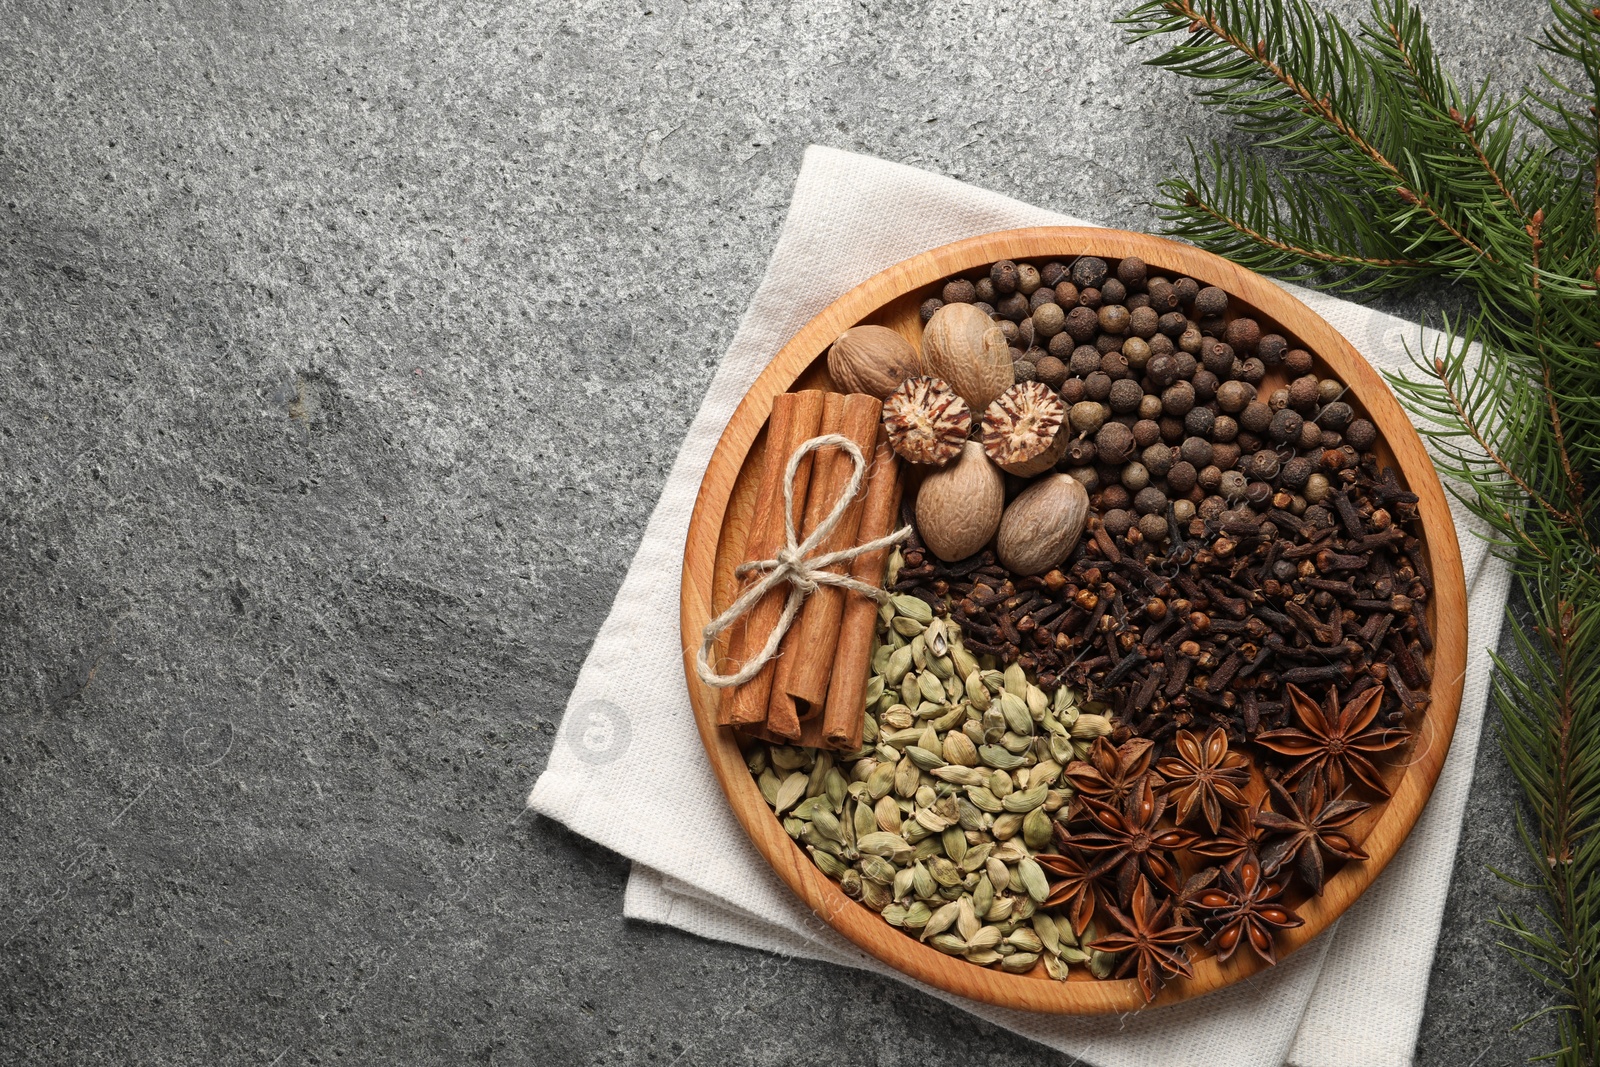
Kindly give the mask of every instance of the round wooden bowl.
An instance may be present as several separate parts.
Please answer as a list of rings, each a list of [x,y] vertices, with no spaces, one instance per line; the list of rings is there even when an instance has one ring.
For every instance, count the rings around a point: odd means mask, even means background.
[[[1230,294],[1230,313],[1246,313],[1316,356],[1319,368],[1347,383],[1351,402],[1376,424],[1383,438],[1376,451],[1420,498],[1420,531],[1435,585],[1427,610],[1436,645],[1430,657],[1431,701],[1409,749],[1386,770],[1394,795],[1352,827],[1371,859],[1342,865],[1326,882],[1323,893],[1296,905],[1304,925],[1278,934],[1280,959],[1320,934],[1366,889],[1399,849],[1429,797],[1450,745],[1460,706],[1466,646],[1466,594],[1459,549],[1443,488],[1418,436],[1381,377],[1340,334],[1297,299],[1264,278],[1205,251],[1149,235],[1105,229],[1062,227],[1007,230],[937,248],[893,266],[851,290],[810,321],[772,360],[733,415],[710,461],[690,523],[682,579],[681,619],[688,687],[706,752],[734,811],[763,857],[809,907],[862,949],[909,976],[964,997],[1008,1008],[1066,1014],[1116,1013],[1146,1006],[1135,980],[1094,980],[1075,967],[1084,980],[1054,981],[1040,974],[1013,975],[947,956],[884,922],[880,916],[845,896],[783,831],[748,771],[733,731],[715,724],[720,692],[700,683],[693,666],[702,628],[733,599],[760,467],[764,428],[775,394],[797,388],[830,388],[824,356],[833,339],[850,326],[875,322],[920,339],[919,305],[949,277],[1003,259],[1042,261],[1092,255],[1114,260],[1134,254],[1168,277],[1186,275]],[[1194,979],[1169,981],[1154,1003],[1174,1003],[1232,984],[1266,967],[1243,950],[1223,965],[1202,949],[1194,962]]]

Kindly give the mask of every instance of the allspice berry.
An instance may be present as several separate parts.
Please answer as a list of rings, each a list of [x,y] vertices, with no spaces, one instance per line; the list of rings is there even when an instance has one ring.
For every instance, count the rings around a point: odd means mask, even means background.
[[[1039,271],[1031,265],[1026,263],[1017,265],[1017,290],[1025,295],[1030,296],[1041,287],[1042,281]]]
[[[1313,367],[1313,361],[1310,353],[1302,349],[1293,349],[1284,354],[1283,363],[1286,373],[1292,376],[1298,376],[1309,374]]]
[[[1052,261],[1045,264],[1040,270],[1041,285],[1048,287],[1054,287],[1067,277],[1067,266],[1059,261]]]
[[[1119,484],[1109,484],[1102,490],[1100,507],[1106,511],[1131,508],[1132,504],[1132,496],[1126,489]]]
[[[1226,470],[1221,473],[1219,481],[1219,492],[1226,500],[1235,501],[1244,496],[1247,485],[1247,479],[1244,473],[1236,470]]]
[[[1095,311],[1087,307],[1079,306],[1070,310],[1065,317],[1064,328],[1079,344],[1091,341],[1099,331],[1099,320]]]
[[[1228,343],[1238,352],[1248,355],[1255,353],[1261,334],[1259,324],[1252,318],[1240,316],[1228,323],[1226,334]]]
[[[1225,470],[1232,468],[1240,461],[1241,449],[1237,444],[1226,442],[1213,444],[1213,454],[1212,463]]]
[[[1109,333],[1121,335],[1127,332],[1130,322],[1130,314],[1125,307],[1119,304],[1107,304],[1098,310],[1098,322],[1102,331]]]
[[[1179,449],[1181,459],[1199,469],[1211,464],[1213,459],[1213,444],[1201,436],[1191,436],[1184,440]]]
[[[1101,404],[1091,401],[1082,401],[1072,404],[1068,412],[1068,420],[1073,430],[1079,434],[1094,435],[1105,423],[1105,409]]]
[[[1047,341],[1064,331],[1067,313],[1057,304],[1052,302],[1039,305],[1032,312],[1032,319],[1035,336]]]
[[[1216,412],[1211,407],[1197,406],[1190,411],[1184,418],[1185,429],[1188,434],[1203,438],[1210,438],[1216,418]]]
[[[1126,288],[1120,281],[1114,278],[1108,278],[1100,287],[1103,302],[1106,304],[1123,305],[1128,296]]]
[[[1308,478],[1302,494],[1310,504],[1318,504],[1327,498],[1330,490],[1330,484],[1328,478],[1320,473],[1314,473]]]
[[[946,303],[938,297],[930,297],[921,304],[919,309],[920,319],[924,324]]]
[[[1145,369],[1146,375],[1155,389],[1162,390],[1171,386],[1178,380],[1176,360],[1174,356],[1164,355],[1154,355],[1148,362]]]
[[[1315,409],[1318,403],[1318,381],[1316,377],[1308,374],[1294,380],[1289,387],[1289,406],[1305,414]]]
[[[1254,399],[1255,389],[1243,381],[1226,381],[1219,386],[1216,396],[1217,405],[1220,410],[1231,415],[1238,414]]]
[[[1180,460],[1171,465],[1166,477],[1170,488],[1177,493],[1186,494],[1197,485],[1197,469],[1193,464]]]
[[[1095,443],[1101,461],[1108,464],[1119,465],[1127,461],[1133,453],[1135,445],[1131,429],[1119,423],[1111,422],[1103,425],[1095,435]]]
[[[1085,378],[1100,368],[1100,353],[1092,345],[1080,345],[1073,350],[1068,362],[1069,373],[1081,378]]]
[[[1128,331],[1141,339],[1152,337],[1158,330],[1160,317],[1151,307],[1143,306],[1136,309],[1130,309]]]
[[[966,279],[954,279],[944,285],[942,295],[945,303],[972,303],[977,299],[974,283]]]
[[[1159,333],[1170,338],[1174,338],[1180,335],[1190,326],[1190,322],[1181,311],[1170,311],[1159,315],[1157,322],[1157,329]],[[1149,309],[1155,311],[1154,307]]]
[[[1111,386],[1111,378],[1103,372],[1095,371],[1085,378],[1086,395],[1091,400],[1105,402],[1109,397]]]
[[[1220,384],[1217,376],[1208,370],[1202,368],[1193,373],[1192,384],[1195,390],[1197,402],[1204,404],[1210,403],[1215,397]]]
[[[1302,457],[1294,457],[1283,463],[1279,475],[1279,480],[1284,487],[1293,490],[1297,490],[1303,487],[1310,476],[1314,471],[1314,465],[1309,459]]]
[[[1138,412],[1140,420],[1156,421],[1161,417],[1163,409],[1160,397],[1147,392],[1141,400]]]
[[[1209,465],[1200,469],[1197,476],[1197,484],[1208,493],[1216,493],[1221,484],[1222,469],[1214,465]]]
[[[1163,409],[1169,414],[1177,418],[1184,417],[1195,404],[1195,395],[1193,385],[1186,381],[1177,381],[1162,392]]]
[[[1124,340],[1121,348],[1121,352],[1130,368],[1136,371],[1142,371],[1151,355],[1151,349],[1146,341],[1136,336],[1132,336]]]
[[[1069,376],[1060,386],[1059,391],[1064,402],[1069,404],[1075,404],[1082,401],[1086,395],[1082,379]]]
[[[1068,376],[1068,368],[1062,361],[1051,355],[1045,355],[1035,363],[1035,373],[1038,381],[1043,382],[1051,388],[1059,391]]]
[[[1138,519],[1137,529],[1149,541],[1160,541],[1166,539],[1169,535],[1168,525],[1165,516],[1161,514],[1145,514]]]
[[[1270,482],[1280,471],[1279,457],[1274,450],[1261,450],[1250,456],[1246,465],[1247,472],[1251,478],[1266,482]]]
[[[1058,283],[1055,287],[1056,301],[1064,308],[1070,309],[1079,305],[1080,295],[1078,288],[1069,281],[1064,280]]]
[[[1108,400],[1113,412],[1119,414],[1126,414],[1136,411],[1144,394],[1137,382],[1127,378],[1112,381]]]
[[[1209,345],[1202,341],[1201,354],[1201,364],[1220,379],[1225,379],[1229,376],[1235,360],[1235,354],[1232,346],[1222,342],[1214,342]]]
[[[1100,290],[1094,287],[1089,287],[1080,290],[1079,305],[1097,311],[1104,303]]]
[[[1163,278],[1152,278],[1147,281],[1147,294],[1150,300],[1150,307],[1160,314],[1177,311],[1179,307],[1179,298],[1171,283]]]
[[[1239,416],[1239,422],[1242,428],[1254,434],[1260,434],[1267,430],[1273,413],[1267,404],[1257,399],[1247,404]]]
[[[1134,520],[1128,511],[1120,508],[1114,508],[1104,511],[1101,522],[1107,533],[1115,537],[1124,535],[1132,527]]]
[[[1257,345],[1256,354],[1267,367],[1275,366],[1281,362],[1288,349],[1288,345],[1285,338],[1275,333],[1269,333],[1261,336]]]
[[[1209,286],[1198,290],[1193,303],[1193,312],[1197,318],[1221,316],[1225,311],[1228,303],[1227,294],[1220,288],[1215,286]]]
[[[1299,437],[1296,443],[1299,448],[1309,450],[1321,448],[1322,430],[1312,421],[1308,419],[1303,423]]]
[[[1100,286],[1107,276],[1107,265],[1103,259],[1091,256],[1081,256],[1071,264],[1070,271],[1071,280],[1081,289]]]
[[[1137,289],[1145,285],[1147,274],[1147,266],[1141,258],[1134,256],[1127,256],[1118,262],[1116,270],[1116,277],[1131,290]]]
[[[1275,442],[1286,443],[1291,441],[1298,437],[1303,425],[1303,419],[1298,413],[1288,408],[1275,412],[1267,430],[1268,437]]]
[[[1029,309],[1027,298],[1020,293],[1014,291],[1009,295],[1002,297],[996,307],[996,311],[1003,317],[1017,323],[1028,317]]]
[[[1158,423],[1148,419],[1137,420],[1132,428],[1136,446],[1140,448],[1145,448],[1158,442],[1160,438],[1160,433]]]
[[[992,265],[990,271],[990,280],[997,295],[1004,297],[1013,294],[1017,289],[1020,278],[1017,264],[1009,260],[1001,260]]]
[[[1167,498],[1161,490],[1152,486],[1141,490],[1134,496],[1134,506],[1139,513],[1145,515],[1164,513],[1167,505]]]
[[[1365,419],[1354,419],[1344,432],[1345,441],[1360,452],[1370,451],[1375,445],[1377,441],[1377,432],[1373,423]]]
[[[1187,306],[1192,304],[1197,297],[1200,287],[1194,279],[1187,277],[1180,277],[1173,282],[1174,291],[1181,303]]]
[[[1029,294],[1029,308],[1036,309],[1046,304],[1057,304],[1053,288],[1046,286],[1041,286]]]
[[[1123,467],[1121,475],[1121,484],[1130,491],[1137,494],[1144,490],[1150,485],[1151,475],[1147,468],[1141,463],[1135,461],[1127,464]]]
[[[1151,475],[1158,477],[1164,477],[1168,476],[1174,464],[1176,457],[1173,449],[1158,441],[1149,444],[1141,454],[1141,462]]]

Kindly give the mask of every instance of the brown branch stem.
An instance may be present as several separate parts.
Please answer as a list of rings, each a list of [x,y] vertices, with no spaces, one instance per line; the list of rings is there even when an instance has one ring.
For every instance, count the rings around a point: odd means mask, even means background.
[[[1426,266],[1422,262],[1409,259],[1389,259],[1323,252],[1288,243],[1268,236],[1227,215],[1191,192],[1185,198],[1185,206],[1199,211],[1254,242],[1299,257],[1332,264],[1348,266],[1397,268],[1420,268]]]
[[[1534,309],[1532,327],[1542,374],[1544,395],[1561,466],[1567,480],[1567,491],[1572,508],[1581,508],[1584,493],[1583,480],[1573,468],[1553,385],[1551,366],[1544,338],[1544,319],[1542,301],[1541,273],[1542,229],[1545,212],[1541,209],[1536,211],[1526,229],[1531,242],[1531,287]],[[1581,527],[1581,519],[1576,523]]]

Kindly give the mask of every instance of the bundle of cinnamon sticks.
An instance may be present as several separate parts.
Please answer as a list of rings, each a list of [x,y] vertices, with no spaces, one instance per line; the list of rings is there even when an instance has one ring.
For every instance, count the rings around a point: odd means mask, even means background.
[[[717,721],[771,741],[847,750],[861,746],[865,690],[878,606],[868,597],[823,584],[808,596],[779,647],[779,655],[748,682],[722,692]],[[881,402],[873,396],[808,390],[777,395],[769,420],[757,494],[744,556],[753,560],[772,559],[785,544],[784,473],[791,455],[810,438],[836,433],[854,442],[870,463],[866,480],[829,539],[815,550],[820,554],[867,543],[891,532],[899,509],[901,486],[899,464],[880,427]],[[802,458],[793,480],[796,532],[801,541],[814,532],[835,506],[853,476],[852,458],[839,448],[822,448]],[[778,623],[789,589],[772,589],[730,629],[725,661],[740,665],[764,646]],[[888,548],[862,554],[836,568],[874,587],[882,581]]]

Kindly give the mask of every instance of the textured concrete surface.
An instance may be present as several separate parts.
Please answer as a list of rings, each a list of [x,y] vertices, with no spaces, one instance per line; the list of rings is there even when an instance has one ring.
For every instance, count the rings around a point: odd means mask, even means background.
[[[0,7],[0,1063],[14,1064],[637,1063],[1006,1063],[1043,1061],[1040,1049],[893,983],[623,922],[624,861],[520,810],[523,793],[545,763],[566,693],[635,545],[681,438],[769,253],[806,143],[869,151],[1102,221],[1150,229],[1153,183],[1186,164],[1185,140],[1220,128],[1107,24],[1116,4],[738,3],[379,3],[234,0],[6,0]],[[1422,1064],[1513,1064],[1542,1049],[1547,1030],[1507,1028],[1543,1002],[1485,925],[1497,902],[1527,903],[1484,870],[1521,864],[1512,833],[1514,790],[1491,743],[1484,748],[1421,1040]],[[1503,30],[1541,21],[1537,1],[1430,3],[1456,68],[1514,85],[1530,75],[1534,49]],[[1393,305],[1420,314],[1435,296]]]

